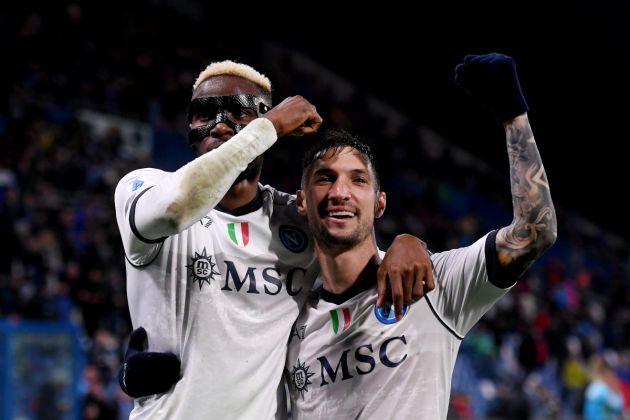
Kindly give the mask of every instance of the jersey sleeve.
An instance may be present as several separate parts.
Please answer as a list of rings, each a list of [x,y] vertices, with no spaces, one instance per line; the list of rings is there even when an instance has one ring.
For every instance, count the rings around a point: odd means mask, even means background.
[[[132,172],[123,178],[116,187],[115,200],[117,219],[127,256],[133,264],[141,260],[145,264],[157,250],[164,238],[179,233],[198,221],[217,205],[239,175],[251,161],[260,155],[275,143],[277,136],[273,123],[265,118],[258,118],[250,123],[237,134],[219,147],[195,159],[174,172],[166,172],[153,169],[145,169]]]
[[[115,203],[117,223],[127,259],[136,266],[143,266],[148,264],[155,256],[159,250],[164,238],[150,239],[145,237],[139,232],[135,221],[137,213],[147,210],[148,206],[142,205],[138,206],[139,199],[169,174],[160,170],[147,168],[133,171],[120,180],[115,190]]]
[[[494,279],[489,277],[488,260],[492,266],[496,258],[496,248],[495,244],[496,232],[491,232],[478,240],[470,246],[433,254],[431,258],[434,265],[434,273],[436,285],[435,289],[426,295],[427,301],[433,311],[440,319],[442,323],[456,335],[462,338],[499,299],[508,292],[514,283],[502,288]]]

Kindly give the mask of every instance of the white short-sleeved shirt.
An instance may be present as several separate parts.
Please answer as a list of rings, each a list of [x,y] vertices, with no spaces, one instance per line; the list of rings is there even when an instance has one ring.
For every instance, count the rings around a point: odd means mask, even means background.
[[[498,287],[489,280],[486,264],[487,256],[496,262],[495,231],[470,246],[432,255],[436,287],[420,301],[406,309],[403,320],[396,322],[391,309],[377,310],[375,306],[377,295],[375,280],[353,295],[332,295],[324,291],[314,292],[298,318],[291,335],[285,371],[291,398],[293,419],[350,419],[363,418],[386,419],[446,419],[453,369],[462,338],[493,304],[505,294],[510,288]]]
[[[291,327],[312,288],[318,269],[305,218],[297,214],[294,196],[279,192],[268,186],[260,186],[258,199],[249,206],[233,214],[213,209],[203,218],[179,234],[156,240],[144,239],[133,224],[138,213],[152,204],[143,201],[143,195],[164,177],[165,173],[155,169],[142,169],[130,173],[119,183],[116,196],[117,220],[125,248],[127,261],[127,291],[133,327],[143,326],[147,330],[150,351],[174,352],[182,362],[182,379],[166,394],[136,400],[131,419],[272,419],[285,408],[277,402],[277,389],[281,379]]]

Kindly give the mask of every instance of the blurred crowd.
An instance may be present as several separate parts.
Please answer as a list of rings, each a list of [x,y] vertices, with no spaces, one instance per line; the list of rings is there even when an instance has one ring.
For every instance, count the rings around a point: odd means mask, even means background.
[[[154,140],[152,154],[130,153],[128,139],[115,125],[105,130],[95,131],[81,114],[87,110],[148,125],[154,139],[185,143],[185,114],[195,76],[211,61],[228,58],[250,64],[267,74],[274,84],[276,102],[288,95],[301,94],[315,104],[327,123],[356,133],[378,150],[384,189],[390,197],[386,214],[377,224],[379,244],[385,248],[397,233],[408,232],[423,238],[434,252],[468,244],[488,231],[512,221],[508,174],[498,173],[452,145],[439,134],[386,107],[376,107],[369,93],[352,86],[341,96],[329,71],[302,71],[304,58],[285,47],[254,38],[244,41],[224,34],[209,43],[207,29],[185,13],[151,2],[131,2],[119,7],[78,2],[50,2],[31,9],[28,4],[0,12],[0,44],[8,61],[0,89],[0,229],[4,246],[0,256],[0,317],[11,322],[38,320],[68,322],[82,330],[86,361],[80,386],[82,419],[124,419],[133,403],[118,388],[116,375],[131,328],[125,292],[124,255],[116,224],[113,199],[114,185],[126,172],[139,167],[179,164],[165,158],[160,142]],[[454,419],[491,418],[579,418],[603,392],[619,397],[611,412],[627,413],[630,406],[630,290],[629,245],[558,204],[559,241],[464,339],[454,375],[450,417]],[[262,180],[288,192],[297,190],[301,170],[298,150],[307,146],[281,141],[266,156]]]

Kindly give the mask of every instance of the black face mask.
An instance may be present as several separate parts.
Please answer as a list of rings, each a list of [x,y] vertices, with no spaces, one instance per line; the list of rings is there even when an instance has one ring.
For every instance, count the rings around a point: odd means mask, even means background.
[[[208,123],[202,126],[190,129],[188,136],[188,142],[191,146],[201,141],[206,138],[215,126],[220,123],[227,124],[236,134],[253,119],[261,116],[269,110],[270,106],[265,103],[263,98],[255,95],[247,94],[240,94],[231,96],[213,96],[201,97],[193,99],[189,105],[188,110],[188,120],[190,124],[196,115],[201,115],[208,119]]]

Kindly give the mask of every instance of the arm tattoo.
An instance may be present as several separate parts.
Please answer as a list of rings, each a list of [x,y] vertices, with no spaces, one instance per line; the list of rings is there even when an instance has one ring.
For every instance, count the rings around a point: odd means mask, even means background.
[[[510,167],[510,177],[514,214],[513,222],[508,226],[500,230],[497,235],[497,250],[501,265],[511,268],[520,273],[524,272],[534,261],[541,254],[554,243],[557,230],[555,210],[552,202],[546,174],[527,117],[520,117],[505,126],[507,145]]]

